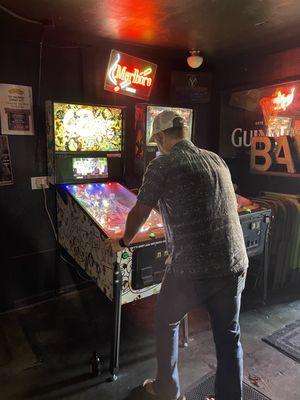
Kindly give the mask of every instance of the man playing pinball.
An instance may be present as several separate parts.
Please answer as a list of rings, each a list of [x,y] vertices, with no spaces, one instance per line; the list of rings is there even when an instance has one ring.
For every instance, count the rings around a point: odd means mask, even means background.
[[[147,219],[152,209],[158,205],[163,219],[167,248],[169,255],[166,264],[166,269],[156,307],[157,370],[155,379],[147,379],[139,391],[138,399],[184,400],[185,396],[181,393],[178,369],[178,344],[179,324],[184,315],[201,305],[205,305],[210,317],[217,358],[217,366],[214,396],[207,399],[224,400],[242,400],[243,355],[240,339],[239,319],[241,296],[245,283],[248,260],[237,209],[236,199],[230,173],[224,161],[217,155],[212,152],[197,148],[191,141],[187,140],[187,129],[182,118],[172,111],[165,110],[156,116],[153,123],[152,140],[156,142],[161,155],[150,162],[144,175],[142,184],[135,205],[128,214],[124,236],[121,240],[107,239],[106,245],[114,251],[119,251],[128,246]]]

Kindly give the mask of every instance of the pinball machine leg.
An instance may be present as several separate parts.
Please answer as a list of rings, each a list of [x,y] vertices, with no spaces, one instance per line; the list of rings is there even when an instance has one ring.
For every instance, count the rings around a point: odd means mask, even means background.
[[[56,242],[55,251],[55,262],[54,281],[54,294],[56,297],[59,293],[60,286],[59,281],[60,264],[61,260],[61,248],[58,242]]]
[[[181,347],[188,347],[189,333],[188,316],[188,314],[186,314],[183,319],[181,323],[182,323],[182,334],[181,343]]]
[[[263,304],[265,304],[267,299],[268,287],[268,267],[269,269],[268,261],[268,257],[269,237],[269,233],[270,223],[268,220],[268,226],[266,231],[264,247],[263,262],[263,269],[264,273],[263,278]]]
[[[114,262],[113,283],[113,326],[111,343],[110,364],[110,370],[111,376],[110,381],[114,381],[117,379],[117,375],[119,368],[119,361],[120,339],[121,315],[121,304],[122,282],[122,276],[119,264]]]

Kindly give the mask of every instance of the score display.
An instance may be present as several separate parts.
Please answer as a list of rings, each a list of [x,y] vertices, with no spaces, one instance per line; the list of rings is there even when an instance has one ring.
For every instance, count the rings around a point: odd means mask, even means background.
[[[73,175],[74,179],[93,179],[108,178],[108,169],[107,158],[91,158],[86,157],[82,158],[73,158],[72,161]]]
[[[145,100],[149,99],[153,85],[157,67],[157,65],[148,61],[120,52],[116,50],[112,50],[110,56],[105,79],[104,89],[111,92],[120,94]]]

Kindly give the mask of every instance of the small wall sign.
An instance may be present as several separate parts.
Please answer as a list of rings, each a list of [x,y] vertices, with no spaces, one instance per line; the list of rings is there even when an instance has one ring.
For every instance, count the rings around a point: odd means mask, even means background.
[[[9,84],[4,84],[0,83],[0,107],[1,129],[1,133],[5,135],[34,135],[33,113],[33,109],[32,88],[28,86]]]

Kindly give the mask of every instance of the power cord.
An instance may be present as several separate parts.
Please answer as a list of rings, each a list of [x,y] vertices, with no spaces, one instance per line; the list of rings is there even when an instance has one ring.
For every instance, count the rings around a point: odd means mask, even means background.
[[[47,201],[46,193],[45,188],[43,185],[42,187],[44,199],[44,207],[50,223],[53,231],[54,236],[56,241],[58,241],[58,236],[52,219],[48,208]]]
[[[50,214],[47,203],[47,198],[45,188],[45,186],[42,186],[44,201],[44,207],[47,215],[55,237],[56,243],[58,240],[58,238],[57,233],[55,229],[54,223]],[[82,276],[78,270],[77,266],[76,266],[72,263],[66,259],[61,255],[60,254],[60,258],[69,265],[73,267],[80,278],[81,279],[87,282],[91,282],[95,281],[92,279],[88,279],[83,276],[83,274]]]
[[[60,257],[63,261],[69,265],[74,268],[78,276],[83,280],[87,282],[95,282],[94,279],[89,279],[85,277],[79,272],[78,267],[69,261],[61,255],[60,256]]]

